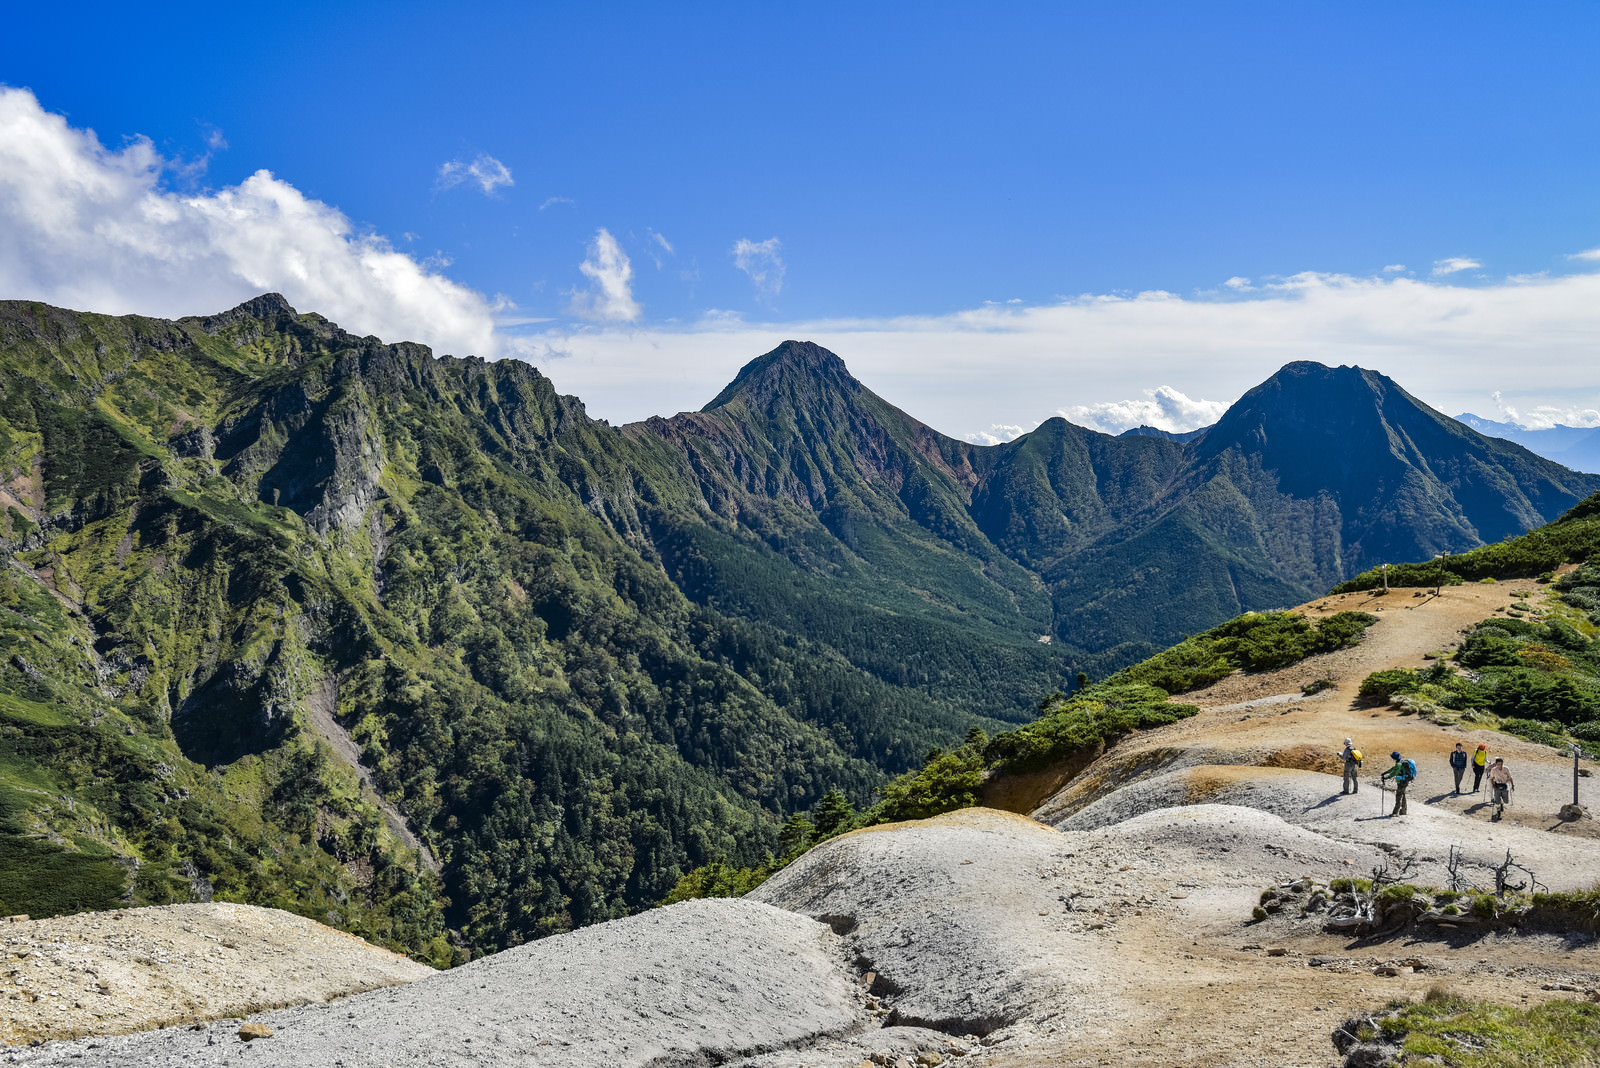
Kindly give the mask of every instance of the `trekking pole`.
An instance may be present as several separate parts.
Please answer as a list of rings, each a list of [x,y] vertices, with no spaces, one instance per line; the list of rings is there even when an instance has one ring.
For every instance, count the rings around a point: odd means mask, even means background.
[[[1381,776],[1378,781],[1380,801],[1378,816],[1382,816],[1386,807],[1386,782]]]

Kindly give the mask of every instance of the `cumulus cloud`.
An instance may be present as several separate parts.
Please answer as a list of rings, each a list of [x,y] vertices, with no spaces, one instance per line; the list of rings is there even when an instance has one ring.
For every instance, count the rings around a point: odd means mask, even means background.
[[[742,238],[738,240],[732,250],[736,267],[748,275],[760,295],[775,296],[780,292],[784,281],[785,265],[781,255],[781,243],[776,236],[760,242]]]
[[[1250,278],[1238,276],[1228,278],[1224,285],[1232,289],[1241,291],[1253,289]]]
[[[580,271],[591,280],[590,289],[573,293],[570,312],[579,317],[600,322],[634,322],[640,318],[642,309],[632,296],[631,285],[633,270],[629,258],[606,228],[600,228],[589,246],[587,258],[579,265]]]
[[[1382,268],[1383,273],[1396,273],[1405,271],[1407,267],[1403,264],[1390,264]]]
[[[1011,441],[1037,428],[1038,423],[1028,425],[1019,425],[993,424],[988,431],[975,431],[962,435],[963,440],[980,445],[995,445]]]
[[[680,327],[618,330],[556,331],[524,339],[524,352],[539,360],[548,347],[566,354],[552,372],[562,390],[583,395],[592,411],[619,421],[698,408],[722,388],[745,362],[788,338],[809,338],[839,353],[868,388],[938,429],[960,435],[972,427],[1030,425],[1061,409],[1094,408],[1099,397],[1140,397],[1155,382],[1189,398],[1235,398],[1294,359],[1376,368],[1440,411],[1455,414],[1477,405],[1514,370],[1524,406],[1600,407],[1600,367],[1594,360],[1593,339],[1600,334],[1600,271],[1582,271],[1528,281],[1463,286],[1405,275],[1366,277],[1307,272],[1224,300],[1179,297],[1165,291],[1131,295],[1084,294],[1045,305],[989,305],[941,316],[770,322],[707,319]],[[1198,410],[1173,427],[1210,420]]]
[[[1530,408],[1520,408],[1505,401],[1502,391],[1496,390],[1491,395],[1502,422],[1507,422],[1526,430],[1547,429],[1558,425],[1583,428],[1600,426],[1600,410],[1594,408],[1548,405],[1536,405]]]
[[[1073,423],[1114,435],[1142,425],[1173,432],[1182,432],[1196,429],[1215,423],[1228,407],[1227,402],[1191,398],[1179,390],[1164,385],[1152,390],[1144,390],[1144,398],[1065,407],[1057,413]]]
[[[497,355],[503,350],[495,331],[496,304],[395,249],[384,238],[359,231],[340,210],[306,196],[267,170],[258,171],[237,185],[197,193],[175,192],[163,184],[174,168],[147,139],[135,138],[119,148],[106,148],[92,130],[72,128],[62,116],[47,112],[29,90],[0,87],[0,297],[36,299],[83,310],[175,316],[221,311],[264,291],[280,291],[299,308],[319,311],[352,331],[428,343],[443,351]]]
[[[438,186],[442,189],[448,189],[464,183],[476,184],[484,194],[492,194],[498,187],[515,185],[510,169],[497,159],[487,154],[481,154],[469,162],[454,160],[442,164],[438,173]]]
[[[1483,265],[1474,259],[1463,257],[1450,257],[1434,261],[1432,274],[1436,276],[1444,276],[1466,270],[1479,268]]]

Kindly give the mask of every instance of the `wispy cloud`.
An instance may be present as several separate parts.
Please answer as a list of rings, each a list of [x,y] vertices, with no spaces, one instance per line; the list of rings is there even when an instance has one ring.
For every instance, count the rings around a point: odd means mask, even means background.
[[[633,297],[631,290],[633,271],[630,260],[611,233],[602,227],[589,246],[587,256],[578,269],[591,280],[590,289],[573,293],[570,311],[576,316],[594,321],[615,323],[634,322],[640,318],[643,310]]]
[[[577,202],[572,198],[557,195],[548,197],[539,205],[538,210],[541,212],[554,205],[562,204],[571,205]]]
[[[1059,414],[1074,423],[1109,434],[1116,434],[1140,426],[1149,426],[1172,432],[1182,432],[1210,425],[1219,419],[1228,406],[1227,402],[1191,398],[1179,390],[1164,385],[1152,390],[1145,390],[1142,398],[1067,407],[1059,410]]]
[[[759,295],[774,296],[781,291],[785,274],[785,265],[781,255],[781,242],[776,236],[760,242],[740,238],[731,251],[737,268],[750,277]]]
[[[1238,276],[1228,278],[1224,283],[1225,286],[1236,291],[1247,291],[1254,288],[1249,278]]]
[[[1582,261],[1600,261],[1600,246],[1569,255],[1567,259]]]
[[[0,294],[104,312],[174,316],[222,310],[267,290],[281,291],[297,307],[319,311],[357,333],[416,340],[453,353],[495,355],[504,351],[493,325],[493,305],[485,297],[394,248],[384,238],[359,231],[342,212],[305,194],[263,169],[236,185],[196,192],[174,192],[169,183],[179,165],[161,156],[147,138],[135,138],[119,149],[106,149],[92,131],[72,127],[62,116],[47,112],[29,90],[0,87]]]
[[[664,269],[665,261],[664,256],[675,256],[675,250],[672,244],[660,233],[649,227],[645,227],[648,238],[645,251],[650,257],[658,270]]]
[[[486,154],[481,154],[469,162],[454,160],[442,164],[438,172],[437,184],[440,189],[448,189],[464,183],[476,184],[485,195],[492,194],[498,187],[509,187],[515,184],[510,169],[498,159]]]
[[[1391,274],[1396,273],[1403,272],[1408,268],[1403,264],[1390,264],[1382,268],[1382,272]]]
[[[1481,268],[1482,264],[1476,260],[1464,257],[1451,257],[1434,261],[1432,274],[1436,276],[1445,276],[1462,271]]]

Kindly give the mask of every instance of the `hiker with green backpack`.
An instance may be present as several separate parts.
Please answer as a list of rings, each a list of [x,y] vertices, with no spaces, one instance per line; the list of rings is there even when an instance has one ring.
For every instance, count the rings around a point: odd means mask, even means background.
[[[1396,801],[1391,816],[1405,815],[1407,811],[1406,793],[1408,785],[1416,778],[1417,770],[1415,762],[1408,758],[1403,758],[1399,751],[1393,751],[1390,756],[1395,763],[1390,769],[1382,773],[1381,780],[1393,780],[1396,786]]]

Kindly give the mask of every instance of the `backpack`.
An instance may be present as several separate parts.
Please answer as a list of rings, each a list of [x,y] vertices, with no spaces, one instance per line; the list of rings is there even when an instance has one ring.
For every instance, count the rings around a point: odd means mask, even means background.
[[[1362,752],[1357,749],[1351,749],[1351,756],[1358,765],[1362,763],[1364,758]]]
[[[1402,761],[1402,771],[1399,777],[1401,781],[1409,783],[1417,777],[1417,767],[1413,759],[1407,758]]]

